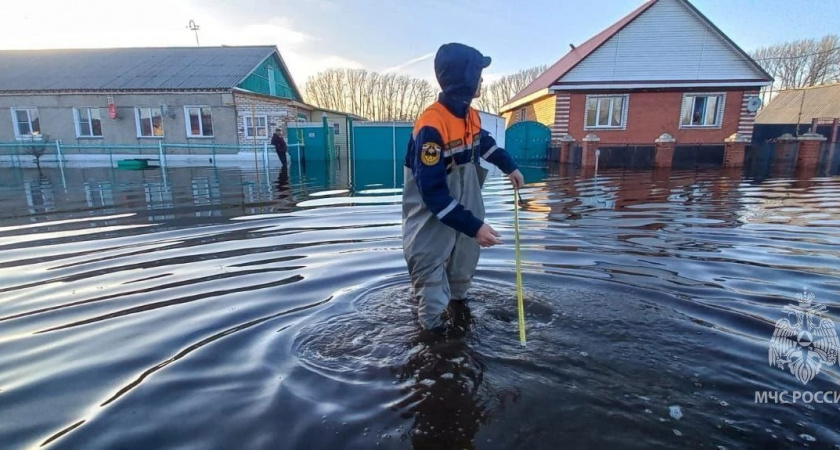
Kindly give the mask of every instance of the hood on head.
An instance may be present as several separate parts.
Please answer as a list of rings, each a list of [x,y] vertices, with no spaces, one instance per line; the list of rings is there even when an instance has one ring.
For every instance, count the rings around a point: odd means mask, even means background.
[[[440,47],[435,57],[434,64],[437,81],[446,97],[455,100],[465,101],[469,103],[472,99],[478,87],[481,76],[482,70],[490,65],[491,58],[483,55],[476,49],[462,44],[450,43]]]

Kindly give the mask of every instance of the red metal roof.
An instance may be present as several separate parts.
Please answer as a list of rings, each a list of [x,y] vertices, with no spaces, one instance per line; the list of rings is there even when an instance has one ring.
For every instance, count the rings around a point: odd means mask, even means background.
[[[569,52],[506,103],[509,104],[542,90],[548,88],[582,61],[605,43],[659,0],[650,0],[617,22]]]

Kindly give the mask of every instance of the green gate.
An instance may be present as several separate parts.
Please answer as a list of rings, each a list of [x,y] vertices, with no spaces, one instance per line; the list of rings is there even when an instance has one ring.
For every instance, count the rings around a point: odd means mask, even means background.
[[[548,156],[551,139],[551,132],[550,128],[538,122],[532,121],[526,121],[517,123],[508,128],[505,133],[506,149],[517,162],[524,162],[543,161],[547,160]]]

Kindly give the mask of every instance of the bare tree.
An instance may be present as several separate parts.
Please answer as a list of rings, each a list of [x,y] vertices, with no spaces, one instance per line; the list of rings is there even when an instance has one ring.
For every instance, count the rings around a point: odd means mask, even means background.
[[[500,79],[482,87],[481,95],[476,104],[477,108],[492,113],[498,113],[500,108],[515,95],[520,91],[526,87],[548,68],[544,65],[540,65],[532,68],[522,70],[513,74],[505,76]]]
[[[24,140],[25,145],[21,145],[22,153],[33,157],[38,170],[41,171],[40,162],[40,158],[47,153],[47,149],[51,147],[52,142],[50,140],[49,135],[42,135],[36,138],[34,137]]]
[[[765,103],[772,99],[774,92],[818,85],[836,81],[840,81],[840,35],[833,34],[825,36],[818,40],[814,39],[797,40],[759,48],[754,51],[751,56],[775,79],[773,85],[765,89],[762,96]]]
[[[428,81],[401,75],[370,72],[360,69],[330,69],[309,78],[305,87],[305,93],[308,101],[317,106],[362,116],[371,120],[392,121],[413,121],[435,98],[435,89]]]

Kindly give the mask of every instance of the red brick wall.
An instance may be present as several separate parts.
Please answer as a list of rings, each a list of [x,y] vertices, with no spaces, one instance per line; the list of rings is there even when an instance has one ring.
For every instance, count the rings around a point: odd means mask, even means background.
[[[569,120],[569,133],[579,140],[591,132],[600,137],[601,144],[624,143],[652,143],[665,132],[672,135],[678,143],[709,143],[722,144],[726,138],[737,132],[741,118],[743,91],[728,91],[720,90],[711,92],[726,92],[726,103],[721,128],[711,129],[680,129],[679,124],[683,94],[694,91],[630,92],[626,130],[584,130],[586,93],[571,93],[571,110]]]

